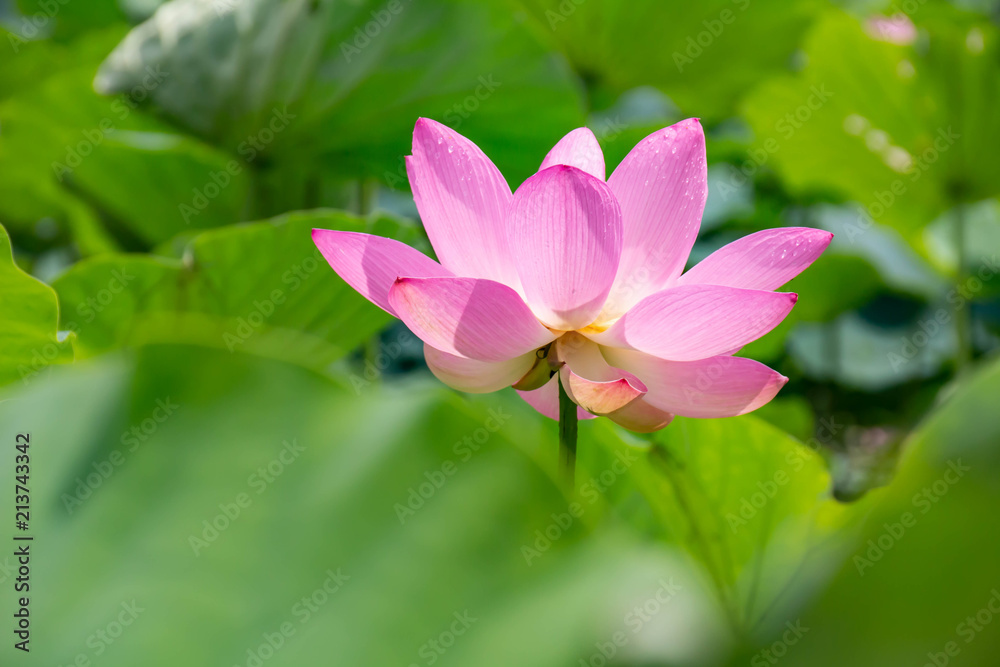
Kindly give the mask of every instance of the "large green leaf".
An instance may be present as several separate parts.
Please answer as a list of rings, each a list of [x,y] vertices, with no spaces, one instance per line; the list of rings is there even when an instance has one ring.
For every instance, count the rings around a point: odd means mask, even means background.
[[[816,607],[800,619],[809,630],[806,638],[789,651],[782,664],[821,667],[849,664],[865,667],[892,664],[994,664],[1000,649],[1000,635],[995,630],[1000,574],[1000,518],[994,510],[1000,502],[1000,486],[996,485],[1000,467],[1000,427],[995,400],[1000,391],[1000,365],[995,358],[953,390],[907,443],[899,474],[890,487],[874,493],[879,500],[838,576],[833,579]]]
[[[23,19],[14,24],[19,33],[29,37],[47,36],[62,41],[70,39],[84,32],[123,22],[126,17],[118,0],[89,0],[85,3],[77,3],[66,0],[14,0],[24,15]]]
[[[720,119],[730,116],[736,101],[767,74],[784,70],[802,36],[818,3],[807,0],[716,0],[694,3],[666,3],[655,0],[641,0],[625,3],[614,0],[529,0],[520,2],[534,17],[537,29],[564,52],[601,101],[624,90],[640,86],[656,86],[678,104],[686,114]]]
[[[629,474],[633,484],[612,485],[596,474],[593,488],[611,487],[610,492],[629,513],[645,518],[647,529],[669,543],[682,547],[706,570],[737,634],[746,635],[783,623],[784,614],[800,605],[810,590],[840,563],[843,531],[854,522],[857,511],[832,499],[831,480],[821,457],[779,429],[751,415],[732,419],[702,420],[679,418],[651,439],[649,452],[630,465]],[[619,457],[637,442],[606,422],[593,426],[598,442]],[[843,426],[824,422],[819,432],[825,440],[811,439],[809,445],[816,451]],[[637,489],[648,505],[635,506],[633,494]]]
[[[90,199],[110,215],[128,226],[129,232],[151,246],[172,238],[182,232],[223,226],[242,221],[249,205],[250,171],[246,164],[191,137],[163,132],[119,132],[109,135],[91,159],[83,161],[74,173],[73,184],[88,193]]]
[[[952,209],[925,228],[924,233],[931,260],[936,268],[945,276],[954,276],[958,274],[960,258],[965,277],[949,287],[961,286],[970,299],[978,300],[1000,293],[1000,280],[993,280],[1000,272],[1000,201],[991,199],[972,206],[962,206]],[[962,244],[960,248],[955,233],[956,224],[963,225]]]
[[[157,107],[180,124],[233,151],[259,151],[267,163],[290,164],[320,159],[337,174],[355,176],[362,173],[394,183],[406,183],[401,157],[407,153],[414,121],[424,115],[449,124],[477,141],[515,184],[533,172],[550,146],[566,131],[583,123],[580,95],[567,68],[547,53],[501,3],[452,0],[430,3],[322,0],[247,0],[220,3],[212,0],[174,0],[162,6],[153,17],[133,30],[102,66],[95,83],[102,91],[119,92],[133,88],[146,74],[146,67],[161,67],[172,75],[150,95]]]
[[[419,228],[389,217],[358,218],[335,210],[293,214],[270,221],[230,227],[203,233],[192,239],[180,259],[151,255],[105,255],[78,263],[53,283],[64,309],[63,328],[77,332],[77,354],[87,357],[128,345],[180,342],[253,353],[321,368],[351,351],[391,320],[389,316],[359,295],[332,271],[312,243],[310,230],[315,227],[370,232],[411,242],[418,238]]]
[[[14,262],[10,240],[5,229],[0,224],[0,385],[19,379],[26,383],[31,381],[50,364],[71,361],[74,356],[69,341],[57,336],[58,312],[58,302],[53,289],[24,272]]]
[[[67,221],[81,252],[87,254],[115,249],[115,242],[102,227],[96,213],[82,194],[70,189],[71,178],[59,178],[55,166],[66,161],[71,151],[88,153],[86,160],[94,159],[93,150],[107,134],[100,127],[106,119],[117,129],[149,129],[141,113],[121,117],[120,100],[101,99],[90,87],[90,78],[102,55],[121,37],[121,29],[92,32],[68,45],[54,44],[46,41],[29,43],[16,53],[17,57],[0,65],[0,116],[4,120],[0,142],[0,170],[5,175],[0,181],[0,215],[10,229],[26,228],[45,218]]]
[[[944,325],[935,319],[939,313],[951,313],[953,306],[940,306],[921,313],[914,324],[901,328],[881,327],[863,318],[857,313],[847,313],[833,322],[820,324],[809,323],[796,329],[788,338],[788,351],[802,369],[812,378],[873,392],[916,379],[933,377],[954,357],[956,342],[952,319]]]
[[[128,96],[102,97],[92,90],[93,73],[104,54],[120,39],[120,28],[89,33],[73,42],[72,59],[61,57],[46,61],[53,71],[0,100],[0,114],[3,118],[3,138],[0,142],[0,168],[6,177],[0,183],[0,215],[14,227],[27,227],[44,218],[66,220],[81,253],[87,255],[117,249],[120,239],[145,248],[173,237],[181,230],[215,227],[243,220],[247,204],[249,167],[232,156],[190,137],[179,136],[171,126],[140,111],[137,102]],[[139,99],[169,77],[169,72],[150,70],[134,93]],[[38,46],[61,51],[66,46]]]
[[[867,34],[859,20],[833,10],[825,14],[805,43],[805,67],[799,73],[765,81],[747,100],[744,111],[756,134],[756,164],[775,168],[795,195],[817,194],[853,202],[864,207],[849,232],[852,241],[868,231],[872,220],[897,227],[914,247],[927,254],[920,230],[955,203],[975,201],[998,193],[995,174],[1000,167],[996,152],[989,149],[1000,136],[1000,120],[995,112],[1000,95],[1000,74],[995,65],[998,40],[996,27],[978,16],[947,7],[926,6],[913,17],[926,33],[927,44],[903,46],[877,41]]]
[[[84,63],[91,63],[95,67],[126,31],[125,26],[118,26],[103,30],[92,31],[71,42],[65,43],[40,38],[41,34],[36,34],[34,39],[29,39],[24,33],[29,30],[33,20],[29,17],[22,20],[15,20],[0,27],[0,41],[11,56],[0,60],[0,99],[20,93],[45,81],[48,77],[60,74],[69,68],[77,67]]]
[[[695,573],[667,548],[643,543],[623,528],[576,521],[549,529],[553,543],[540,559],[529,563],[521,552],[568,509],[558,486],[518,449],[516,442],[537,431],[538,415],[506,411],[508,394],[474,405],[445,390],[420,383],[390,391],[374,388],[359,395],[329,379],[289,365],[213,350],[156,346],[127,359],[105,357],[0,403],[1,438],[11,443],[18,431],[31,431],[32,581],[60,594],[32,596],[33,639],[28,657],[15,652],[8,640],[0,651],[6,664],[68,664],[81,656],[104,665],[255,664],[253,654],[263,654],[265,665],[520,665],[540,667],[588,659],[619,632],[628,639],[620,653],[640,663],[699,664],[722,647],[719,625]],[[12,455],[0,461],[0,491],[13,498]],[[3,596],[3,614],[13,614],[13,597]]]

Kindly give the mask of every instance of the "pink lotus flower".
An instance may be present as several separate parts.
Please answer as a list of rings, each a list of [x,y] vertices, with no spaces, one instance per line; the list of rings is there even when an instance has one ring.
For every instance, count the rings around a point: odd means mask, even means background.
[[[788,379],[754,360],[733,356],[735,351],[773,329],[790,311],[798,295],[773,292],[811,264],[831,242],[830,232],[806,228],[781,228],[755,233],[727,245],[682,275],[698,232],[707,194],[705,139],[699,120],[689,119],[649,135],[630,152],[606,182],[603,154],[594,135],[585,127],[570,132],[545,157],[539,171],[512,193],[502,174],[475,144],[442,124],[420,118],[406,164],[417,207],[439,262],[398,241],[359,233],[316,229],[312,238],[334,270],[364,297],[401,320],[425,343],[426,362],[440,381],[465,392],[491,392],[513,385],[531,406],[557,420],[560,377],[582,420],[603,414],[627,428],[646,433],[666,426],[675,414],[706,419],[744,414],[770,401]]]
[[[876,15],[868,18],[865,24],[866,31],[872,38],[889,43],[903,46],[911,44],[917,40],[917,29],[909,17],[903,13],[897,13],[890,17]]]

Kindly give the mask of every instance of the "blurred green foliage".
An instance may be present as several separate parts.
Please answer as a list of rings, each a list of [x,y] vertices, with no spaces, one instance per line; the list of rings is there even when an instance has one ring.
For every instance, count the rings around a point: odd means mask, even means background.
[[[1000,45],[996,2],[723,0],[701,3],[593,0],[0,0],[0,438],[12,448],[16,432],[32,434],[33,646],[29,656],[2,646],[2,664],[230,665],[801,665],[996,664],[1000,651],[998,543],[1000,344]],[[610,172],[643,135],[688,116],[702,117],[708,140],[710,199],[692,262],[749,231],[784,225],[822,226],[837,235],[826,255],[785,288],[801,296],[785,324],[740,352],[774,366],[791,379],[777,399],[754,415],[722,420],[679,420],[653,437],[638,437],[602,420],[581,425],[579,494],[566,498],[555,479],[555,427],[507,391],[475,398],[448,391],[428,376],[416,340],[328,271],[309,239],[311,227],[373,232],[429,251],[412,203],[402,160],[419,115],[442,121],[481,145],[516,188],[564,132],[587,123],[600,139]],[[889,42],[870,21],[904,11],[915,28],[913,41]],[[0,495],[13,499],[13,456],[0,456]],[[0,557],[0,585],[13,584],[13,559]]]

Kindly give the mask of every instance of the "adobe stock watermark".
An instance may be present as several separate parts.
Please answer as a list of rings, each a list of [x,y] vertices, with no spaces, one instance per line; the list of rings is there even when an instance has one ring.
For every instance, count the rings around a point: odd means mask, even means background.
[[[178,211],[185,224],[190,224],[191,220],[202,213],[232,182],[234,177],[242,173],[244,169],[255,161],[278,136],[282,133],[297,116],[289,112],[286,104],[282,109],[273,109],[267,123],[253,134],[247,136],[237,147],[237,153],[242,159],[232,159],[227,162],[224,169],[210,172],[208,181],[204,185],[192,189],[192,198],[189,202],[179,204]]]
[[[912,17],[922,6],[926,4],[928,0],[903,0],[894,2],[888,7],[882,10],[886,16],[894,16],[902,14]]]
[[[758,148],[752,148],[747,151],[747,158],[731,174],[730,178],[721,180],[718,191],[723,201],[727,201],[734,193],[738,193],[774,155],[780,151],[782,144],[773,135],[765,139]],[[823,84],[810,86],[809,94],[800,105],[789,111],[781,118],[775,122],[774,130],[784,142],[789,140],[835,95]]]
[[[805,453],[801,449],[797,448],[788,452],[785,457],[784,467],[778,469],[767,479],[757,482],[757,491],[740,499],[739,507],[736,512],[728,512],[725,518],[733,534],[737,533],[744,527],[750,524],[792,479],[794,475],[805,467],[807,460]],[[804,445],[815,452],[821,451],[824,445],[832,442],[838,433],[844,429],[844,425],[837,423],[834,417],[825,417],[820,419],[815,435]]]
[[[111,269],[110,278],[105,287],[99,290],[94,294],[88,296],[82,301],[78,303],[76,309],[79,316],[83,319],[84,323],[90,323],[112,303],[117,295],[122,293],[136,276],[128,272],[127,266],[123,265],[117,269]],[[70,326],[70,330],[76,331],[76,327]]]
[[[595,651],[578,661],[579,667],[606,667],[613,664],[618,664],[614,660],[625,646],[642,631],[644,627],[660,613],[665,606],[684,589],[671,578],[667,580],[660,579],[658,588],[654,594],[625,614],[623,621],[625,629],[616,631],[607,640],[594,643]]]
[[[911,497],[911,501],[914,511],[905,511],[899,516],[897,521],[883,524],[883,531],[876,537],[868,540],[864,553],[854,555],[853,562],[860,576],[864,576],[866,572],[878,562],[904,538],[908,530],[916,526],[920,516],[925,515],[947,494],[951,487],[958,483],[971,468],[962,464],[961,459],[947,462],[948,468],[939,479],[921,489]]]
[[[257,468],[247,479],[246,484],[253,493],[240,492],[231,501],[218,504],[219,513],[202,521],[200,533],[188,535],[188,543],[196,557],[219,539],[220,535],[239,519],[254,502],[254,497],[263,494],[288,467],[297,460],[305,450],[305,447],[298,444],[296,438],[291,441],[284,441],[278,454],[267,463]]]
[[[987,601],[975,614],[968,616],[956,626],[955,633],[962,640],[962,644],[955,640],[948,641],[943,647],[941,651],[927,653],[927,660],[922,667],[946,667],[961,653],[963,645],[967,645],[973,642],[992,622],[1000,613],[1000,590],[993,588]]]
[[[472,93],[454,104],[443,113],[442,120],[444,124],[457,131],[464,121],[471,117],[494,93],[503,84],[490,73],[478,77]],[[405,188],[409,181],[406,165],[405,157],[400,155],[395,172],[387,169],[383,173],[383,180],[388,187],[396,189]]]
[[[971,301],[1000,270],[1000,261],[995,253],[989,258],[984,258],[983,262],[975,273],[969,276],[949,290],[946,296],[949,307],[941,306],[930,316],[918,320],[916,330],[909,334],[900,338],[900,347],[895,351],[887,352],[887,358],[893,371],[898,373],[901,368],[915,359],[921,350],[953,321],[955,314]]]
[[[493,74],[478,76],[478,84],[472,93],[453,105],[444,115],[444,124],[456,130],[491,97],[503,83],[496,80]]]
[[[363,365],[365,369],[360,373],[351,373],[349,379],[356,395],[360,396],[363,390],[369,387],[380,378],[390,365],[404,353],[407,345],[417,339],[409,330],[401,330],[394,339],[386,343],[381,343],[378,351],[372,359],[365,358]]]
[[[289,617],[272,630],[263,632],[260,636],[260,642],[246,649],[244,662],[234,664],[234,667],[262,667],[268,661],[295,636],[299,628],[307,623],[338,593],[351,578],[338,567],[336,570],[329,569],[325,572],[326,578],[310,593],[294,603],[289,612]]]
[[[620,115],[616,115],[612,117],[605,117],[598,121],[592,129],[593,133],[600,143],[607,144],[615,141],[622,133],[627,128],[627,124],[622,121]]]
[[[60,498],[68,514],[71,515],[124,464],[128,455],[136,451],[155,434],[164,423],[180,409],[180,404],[174,403],[169,396],[156,400],[155,405],[146,417],[122,433],[119,439],[120,447],[113,450],[105,457],[91,464],[93,471],[75,479],[76,485],[72,494],[63,493]]]
[[[576,11],[578,7],[584,4],[587,0],[562,0],[554,9],[546,9],[544,14],[549,25],[550,30],[555,31],[560,24],[568,20]]]
[[[720,11],[717,17],[703,20],[701,25],[705,28],[693,36],[688,36],[684,52],[674,51],[672,56],[679,73],[683,73],[685,67],[690,65],[715,43],[716,39],[722,36],[726,28],[737,20],[739,13],[745,12],[750,5],[750,0],[732,0],[732,4],[736,7],[735,11],[730,8],[725,8]]]
[[[382,32],[405,8],[403,0],[389,0],[384,6],[370,12],[371,19],[361,26],[355,28],[351,41],[342,41],[339,46],[346,63],[350,63],[353,58],[361,54]],[[407,4],[413,0],[406,0]]]
[[[222,339],[228,351],[232,352],[252,338],[287,300],[288,295],[298,290],[316,271],[324,262],[321,252],[317,248],[312,254],[295,263],[281,275],[282,284],[287,286],[287,289],[275,288],[264,299],[255,299],[249,312],[244,316],[238,317],[234,328],[223,333]]]
[[[657,266],[673,259],[670,249],[658,246],[643,248],[642,261],[632,261],[635,268],[628,273],[617,276],[607,299],[608,303],[629,304],[634,304],[655,290],[659,283],[654,283],[654,275],[650,270],[650,266]]]
[[[106,117],[101,120],[96,128],[85,129],[81,133],[82,139],[74,144],[67,146],[63,162],[53,161],[51,167],[58,181],[63,182],[67,176],[71,175],[95,149],[103,143],[108,136],[116,131],[116,123],[125,121],[144,99],[169,76],[169,72],[163,71],[160,66],[146,66],[144,78],[123,96],[116,99],[111,103],[111,109],[116,118]]]
[[[95,664],[94,659],[103,655],[124,633],[127,628],[131,627],[145,610],[143,607],[139,607],[136,599],[129,601],[123,601],[120,605],[120,609],[111,621],[100,627],[87,637],[85,644],[90,651],[78,653],[66,666],[61,664],[57,667],[91,667]]]
[[[407,497],[404,503],[397,502],[393,508],[401,525],[416,514],[458,471],[461,465],[468,462],[481,449],[483,445],[511,419],[512,415],[506,413],[501,407],[488,409],[488,416],[480,426],[452,445],[452,452],[456,458],[445,459],[438,467],[424,472],[423,479],[418,485],[409,487]]]
[[[587,508],[598,502],[604,495],[629,469],[639,458],[635,451],[628,449],[616,451],[611,465],[603,471],[580,486],[578,492],[584,503],[576,501],[570,502],[565,512],[550,514],[551,522],[542,528],[535,530],[533,542],[521,546],[521,553],[528,567],[545,553],[575,525],[578,519],[582,518]]]
[[[436,636],[428,640],[418,648],[417,655],[423,660],[422,664],[427,666],[434,665],[448,650],[454,646],[458,639],[466,633],[472,625],[480,619],[472,616],[468,610],[453,613],[453,620],[446,629],[442,631]],[[420,663],[410,663],[409,667],[420,667]]]
[[[24,385],[28,385],[53,363],[61,357],[64,353],[64,346],[56,342],[49,342],[39,348],[32,350],[29,363],[18,365],[19,378]]]
[[[8,33],[8,40],[14,54],[18,54],[21,47],[29,42],[43,37],[51,22],[66,4],[72,0],[38,0],[37,5],[40,11],[35,12],[30,15],[22,17],[20,23]]]
[[[844,226],[846,237],[851,243],[874,225],[898,199],[904,196],[912,185],[920,180],[932,167],[957,141],[961,136],[950,127],[939,128],[931,145],[914,158],[907,153],[905,158],[900,157],[898,166],[909,182],[901,177],[893,180],[887,190],[877,190],[873,192],[873,200],[866,205],[859,206],[858,219]]]
[[[751,667],[764,667],[777,664],[788,652],[789,648],[797,644],[804,635],[809,631],[808,627],[803,626],[801,620],[797,620],[793,623],[790,621],[785,624],[786,630],[782,633],[781,637],[768,646],[762,649],[751,658]]]
[[[235,11],[242,0],[211,0],[211,4],[218,17],[222,17]]]
[[[85,323],[90,323],[111,304],[117,295],[123,292],[135,276],[129,273],[126,266],[111,270],[109,279],[105,287],[77,303],[77,313],[83,318]],[[19,376],[23,384],[27,385],[37,377],[63,354],[65,348],[61,344],[69,334],[77,333],[80,327],[76,321],[69,321],[60,333],[57,342],[50,342],[40,348],[33,350],[28,364],[18,365]]]

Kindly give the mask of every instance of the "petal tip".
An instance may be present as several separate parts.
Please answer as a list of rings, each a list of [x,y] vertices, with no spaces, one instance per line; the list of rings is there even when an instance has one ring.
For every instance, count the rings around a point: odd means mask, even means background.
[[[557,178],[572,177],[589,181],[596,181],[604,183],[586,171],[572,165],[560,164],[555,164],[540,170],[531,176],[522,185],[522,189],[526,183],[538,181],[543,174],[547,178]]]
[[[820,243],[824,244],[824,247],[830,243],[834,237],[834,233],[824,229],[812,228],[802,228],[805,233],[810,234]]]
[[[452,130],[448,126],[429,118],[423,117],[419,117],[415,123],[413,132],[412,153],[417,155],[422,136],[424,141],[428,141],[431,137],[444,135]]]
[[[704,137],[704,130],[700,117],[693,117],[677,122],[676,124],[664,129],[671,129],[671,128],[690,131]]]
[[[627,388],[639,394],[640,396],[648,393],[648,389],[645,384],[633,376],[633,378],[623,377],[615,381],[614,384],[622,388]]]
[[[647,386],[644,382],[634,375],[630,373],[623,373],[621,378],[617,381],[618,383],[625,382],[627,386],[641,394],[645,394],[649,391]],[[620,369],[615,369],[620,372]]]

